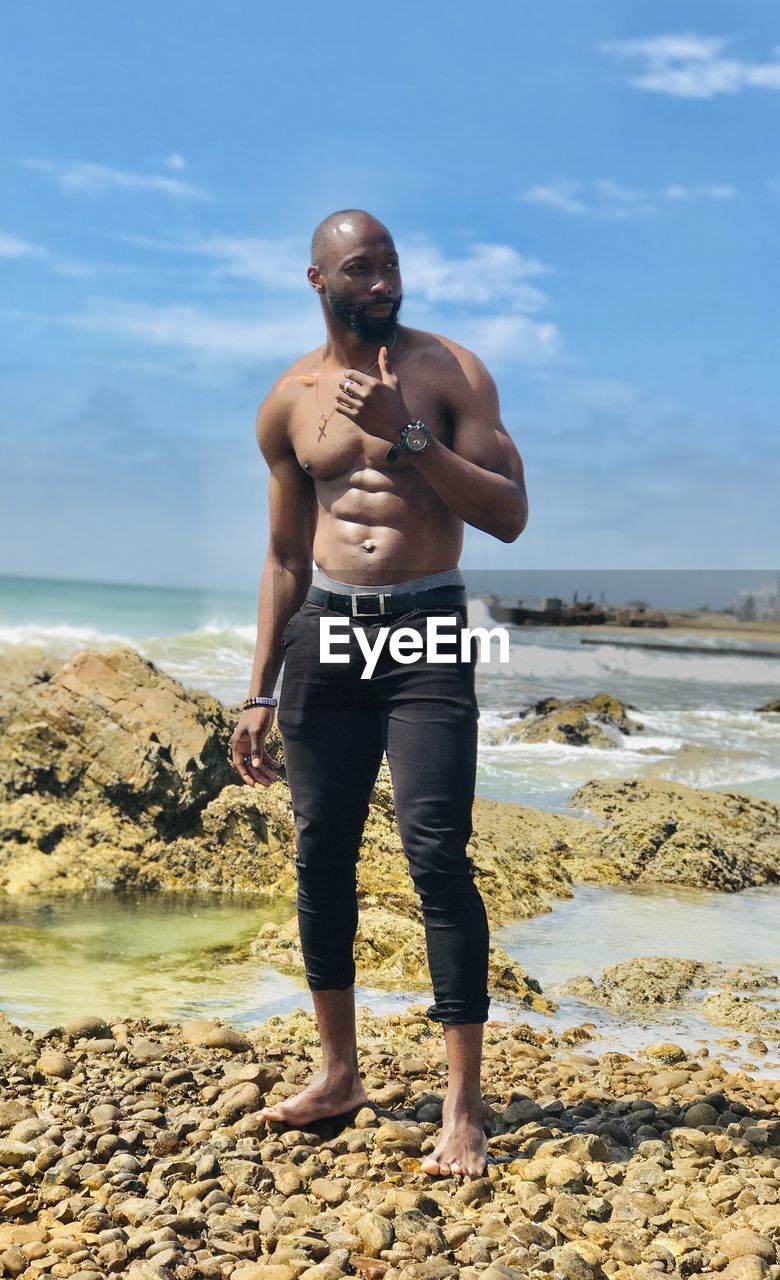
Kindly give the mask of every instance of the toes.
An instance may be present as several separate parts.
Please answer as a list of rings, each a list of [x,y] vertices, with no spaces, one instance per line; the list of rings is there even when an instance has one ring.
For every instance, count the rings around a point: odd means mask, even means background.
[[[421,1171],[428,1174],[438,1174],[440,1171],[440,1167],[437,1159],[433,1155],[429,1155],[421,1161]]]
[[[284,1121],[284,1116],[277,1111],[264,1109],[259,1113],[260,1119],[266,1122],[278,1123]]]
[[[439,1171],[445,1176],[449,1176],[451,1169],[450,1164],[445,1161],[439,1161]]]

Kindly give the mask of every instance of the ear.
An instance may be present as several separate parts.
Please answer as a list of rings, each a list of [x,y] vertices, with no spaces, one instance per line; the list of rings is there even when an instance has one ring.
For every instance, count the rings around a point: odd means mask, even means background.
[[[319,294],[325,291],[325,284],[320,269],[312,264],[307,270],[307,277],[311,285]]]

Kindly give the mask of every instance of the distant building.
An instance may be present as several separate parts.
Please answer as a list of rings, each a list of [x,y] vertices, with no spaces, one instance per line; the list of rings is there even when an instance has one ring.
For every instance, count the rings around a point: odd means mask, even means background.
[[[742,620],[780,620],[780,572],[778,572],[775,584],[769,583],[761,587],[749,590],[745,589],[739,591],[732,611]]]

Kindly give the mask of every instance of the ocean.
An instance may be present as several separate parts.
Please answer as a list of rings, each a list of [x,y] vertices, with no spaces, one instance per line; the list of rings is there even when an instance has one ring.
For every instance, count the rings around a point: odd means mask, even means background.
[[[477,793],[482,796],[563,811],[576,788],[593,777],[606,779],[649,775],[671,779],[694,787],[743,792],[780,802],[780,717],[758,713],[756,708],[779,695],[780,657],[735,654],[733,640],[708,638],[709,652],[686,652],[686,645],[702,646],[702,633],[668,632],[669,652],[644,649],[624,635],[621,644],[580,643],[580,632],[570,628],[510,628],[510,662],[477,665],[477,689],[481,712]],[[204,689],[232,705],[246,697],[255,641],[256,595],[248,593],[0,577],[0,654],[25,645],[62,658],[82,648],[108,649],[128,644],[187,686]],[[617,735],[611,747],[571,746],[555,743],[494,745],[491,734],[539,698],[585,696],[608,691],[631,706],[630,718],[643,729],[633,735]],[[469,626],[493,626],[484,601],[475,597],[469,601]]]

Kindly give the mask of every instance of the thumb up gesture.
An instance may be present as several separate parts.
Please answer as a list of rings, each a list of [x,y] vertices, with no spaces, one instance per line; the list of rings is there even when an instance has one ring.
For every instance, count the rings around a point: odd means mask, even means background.
[[[362,429],[372,436],[394,443],[398,440],[402,428],[410,422],[412,417],[404,401],[398,376],[391,366],[386,346],[381,346],[377,361],[379,376],[375,377],[358,370],[347,369],[340,381],[336,399],[339,412],[352,420]]]

